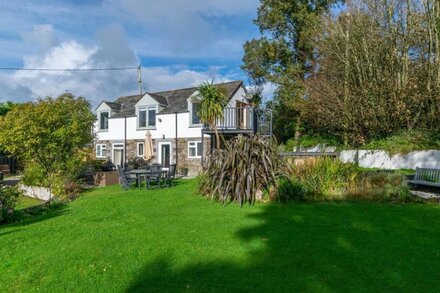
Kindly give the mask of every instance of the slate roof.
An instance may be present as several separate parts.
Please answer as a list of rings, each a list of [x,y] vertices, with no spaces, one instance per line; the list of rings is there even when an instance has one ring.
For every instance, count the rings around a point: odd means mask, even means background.
[[[192,87],[190,88],[186,88],[159,92],[149,93],[148,94],[161,105],[166,107],[157,114],[167,114],[188,112],[187,99],[198,90],[198,87]],[[130,96],[124,96],[120,97],[113,102],[104,102],[117,112],[110,118],[116,118],[131,117],[136,115],[135,105],[144,95],[134,95]],[[242,81],[233,81],[224,83],[216,84],[215,86],[223,91],[230,100],[243,83]]]

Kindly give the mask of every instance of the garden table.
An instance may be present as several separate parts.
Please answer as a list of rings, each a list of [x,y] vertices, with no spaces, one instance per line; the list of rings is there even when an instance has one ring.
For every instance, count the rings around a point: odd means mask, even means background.
[[[136,175],[136,178],[138,185],[139,190],[141,187],[141,176],[146,176],[146,177],[152,173],[150,169],[135,169],[137,170],[132,170],[131,169],[130,174]],[[166,169],[165,169],[162,168],[160,172],[164,174],[165,174],[169,171]],[[157,174],[157,171],[156,172]]]

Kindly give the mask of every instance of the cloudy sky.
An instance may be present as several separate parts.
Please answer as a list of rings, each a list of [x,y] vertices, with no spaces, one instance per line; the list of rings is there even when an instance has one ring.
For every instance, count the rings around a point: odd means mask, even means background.
[[[256,16],[259,0],[41,0],[35,1],[15,0],[0,2],[0,67],[49,68],[89,68],[132,67],[142,63],[143,85],[145,92],[197,85],[206,80],[214,78],[218,82],[239,79],[247,80],[240,68],[243,42],[259,35],[258,28],[251,22]],[[121,95],[137,94],[136,71],[69,72],[7,71],[1,70],[0,75],[0,102],[8,100],[19,102],[49,95],[54,96],[67,91],[87,97],[95,105],[102,99],[112,100]]]

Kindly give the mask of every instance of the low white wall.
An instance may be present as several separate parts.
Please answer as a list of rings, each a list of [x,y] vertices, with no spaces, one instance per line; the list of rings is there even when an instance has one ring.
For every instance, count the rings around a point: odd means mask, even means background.
[[[358,161],[360,167],[370,168],[393,169],[415,169],[416,167],[425,168],[440,168],[440,150],[413,151],[407,154],[402,154],[390,155],[384,151],[360,150],[358,151],[354,150],[340,151],[340,159],[344,162],[354,162]]]
[[[44,201],[48,201],[50,198],[50,191],[48,188],[33,186],[19,185],[19,189],[22,191],[25,196],[34,198],[39,199]]]

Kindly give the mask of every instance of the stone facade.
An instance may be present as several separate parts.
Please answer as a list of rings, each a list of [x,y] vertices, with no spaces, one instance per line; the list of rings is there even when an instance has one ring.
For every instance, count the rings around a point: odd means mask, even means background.
[[[170,150],[171,152],[171,163],[175,164],[177,160],[177,172],[180,174],[184,174],[190,176],[196,176],[202,170],[202,161],[201,157],[195,158],[189,158],[188,142],[193,141],[201,141],[201,137],[196,137],[192,138],[177,138],[177,159],[176,156],[176,138],[153,139],[153,157],[149,163],[159,163],[159,156],[158,152],[162,143],[169,143],[171,146]],[[145,142],[145,140],[127,140],[126,145],[127,157],[127,161],[130,161],[137,157],[137,144],[140,142]],[[116,143],[124,143],[124,141],[103,141],[105,140],[96,142],[96,144],[106,144],[106,158],[100,158],[106,160],[112,160],[112,146]],[[204,138],[204,157],[205,163],[210,151],[210,138]]]

